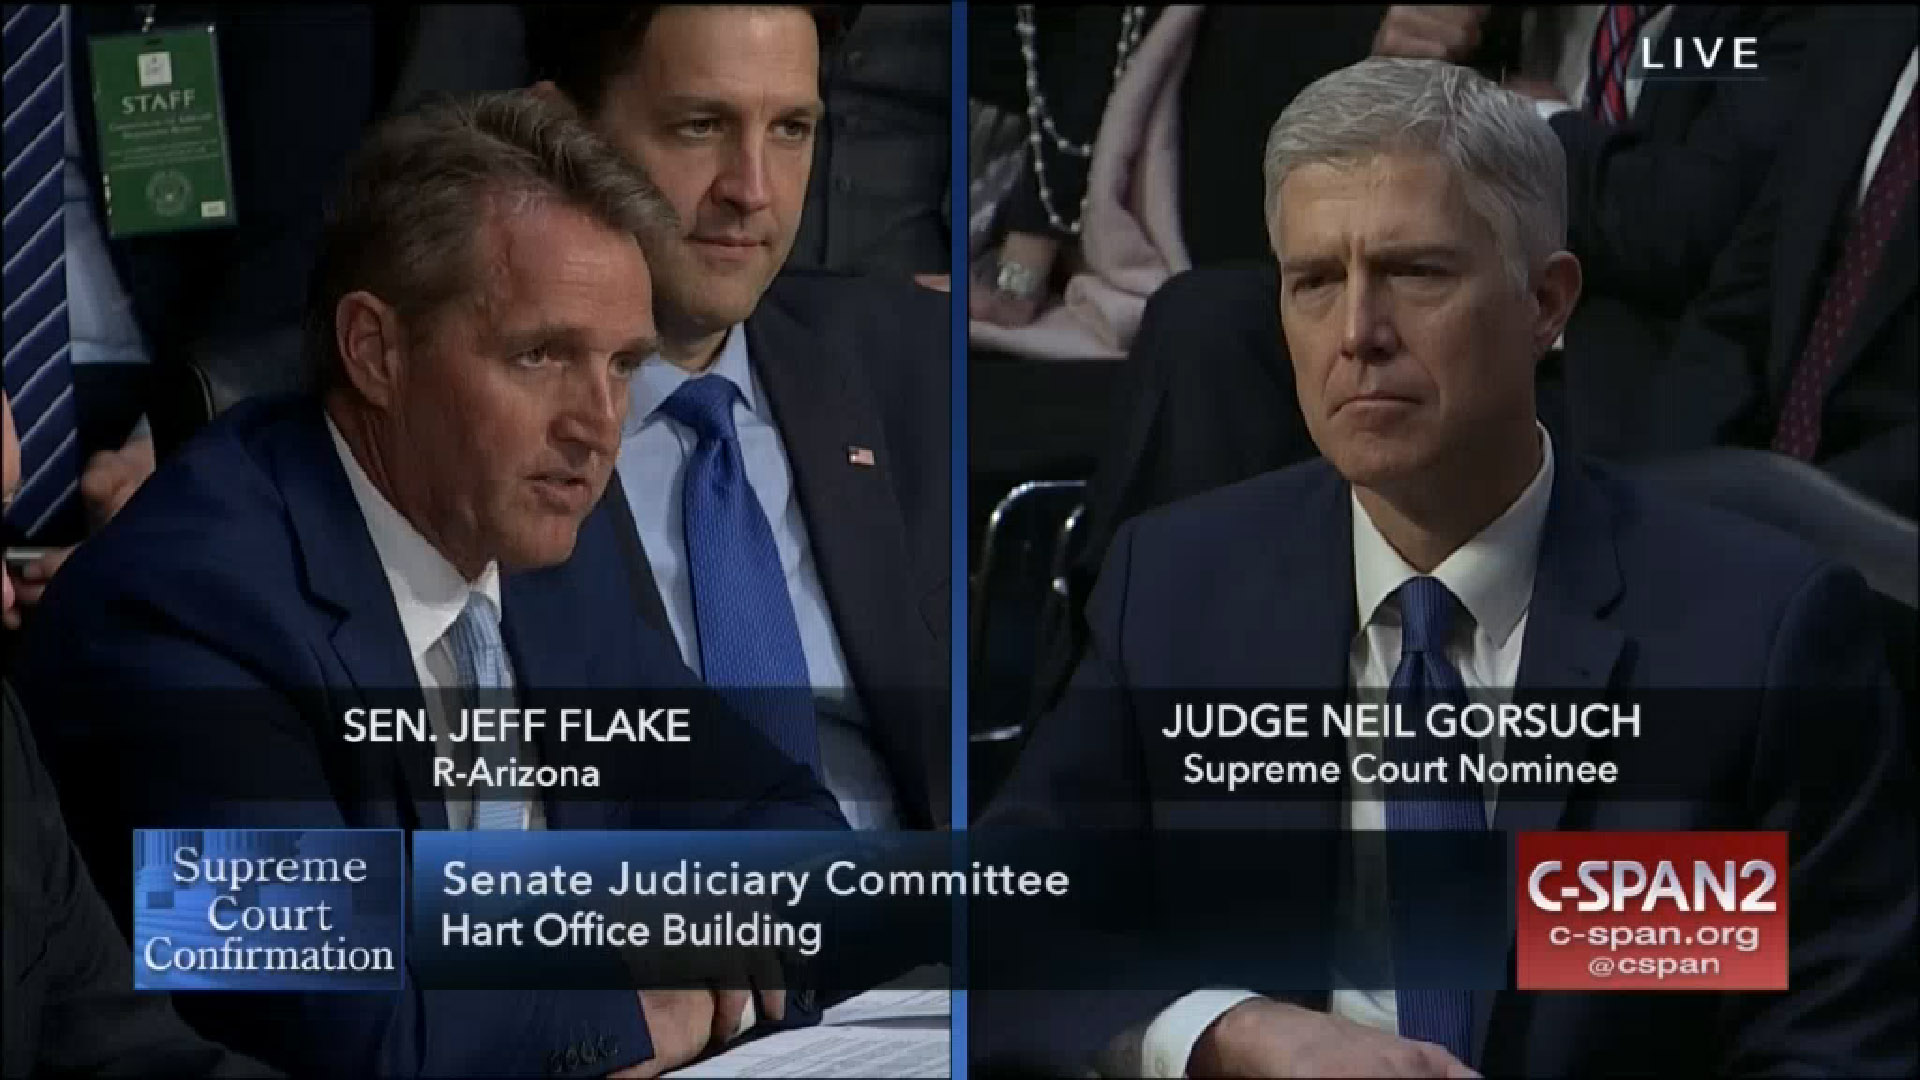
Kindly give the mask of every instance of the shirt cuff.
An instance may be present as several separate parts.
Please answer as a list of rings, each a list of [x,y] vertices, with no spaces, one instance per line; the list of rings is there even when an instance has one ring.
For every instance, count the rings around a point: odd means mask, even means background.
[[[1573,107],[1570,103],[1564,101],[1535,99],[1533,103],[1537,113],[1543,120],[1549,120],[1554,116],[1562,112],[1571,111]]]
[[[1213,1022],[1243,1001],[1260,996],[1252,991],[1226,988],[1206,988],[1189,993],[1166,1007],[1147,1027],[1142,1046],[1142,1076],[1159,1080],[1177,1080],[1186,1076],[1190,1056],[1200,1037]]]

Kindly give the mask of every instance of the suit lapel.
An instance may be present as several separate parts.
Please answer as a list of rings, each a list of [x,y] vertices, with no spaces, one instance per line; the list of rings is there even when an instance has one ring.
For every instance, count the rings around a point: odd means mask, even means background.
[[[1301,536],[1303,555],[1292,574],[1276,574],[1268,579],[1275,588],[1259,605],[1270,621],[1266,634],[1250,636],[1250,640],[1286,643],[1274,660],[1280,667],[1280,685],[1342,696],[1351,688],[1350,660],[1358,624],[1355,596],[1351,488],[1324,459],[1311,466],[1317,474],[1306,497],[1306,511],[1298,521],[1275,523],[1276,536],[1290,530]],[[1305,628],[1297,618],[1300,612],[1326,613],[1324,621]]]
[[[319,607],[335,620],[329,640],[339,661],[365,704],[424,709],[424,701],[389,583],[318,405],[297,423],[294,435],[281,450],[278,473],[304,568],[307,588]],[[422,742],[392,743],[419,828],[446,829],[445,802],[431,780],[432,747]]]
[[[1650,132],[1657,138],[1683,142],[1688,129],[1699,110],[1698,101],[1711,91],[1708,83],[1665,79],[1642,81],[1632,118],[1634,125]],[[1653,45],[1657,57],[1669,64],[1673,40],[1700,38],[1711,40],[1727,36],[1732,30],[1724,25],[1733,15],[1728,9],[1688,5],[1674,5],[1663,33]],[[1644,46],[1636,43],[1629,66],[1639,64]]]
[[[1783,162],[1794,182],[1784,186],[1780,211],[1781,219],[1774,259],[1774,316],[1769,371],[1773,402],[1782,403],[1823,295],[1830,255],[1836,257],[1854,208],[1864,161],[1886,108],[1893,83],[1913,43],[1910,35],[1865,35],[1854,39],[1862,55],[1848,60],[1870,77],[1833,79],[1822,92],[1832,99],[1815,108],[1817,153],[1797,154],[1790,163]],[[1853,331],[1860,332],[1870,312],[1862,311]],[[1865,338],[1850,336],[1849,341],[1856,348]]]
[[[1241,610],[1221,613],[1220,625],[1234,627],[1234,633],[1222,635],[1215,649],[1219,665],[1205,684],[1237,692],[1255,686],[1296,695],[1314,708],[1311,739],[1291,740],[1287,749],[1304,760],[1344,760],[1346,747],[1338,737],[1326,738],[1318,714],[1321,704],[1345,702],[1350,688],[1350,656],[1356,631],[1350,487],[1328,462],[1316,458],[1301,500],[1270,505],[1268,519],[1255,523],[1250,536],[1286,538],[1289,557],[1263,540],[1258,547],[1263,554],[1246,577]],[[1324,799],[1293,799],[1261,806],[1268,827],[1325,831],[1333,855],[1346,791],[1344,784]],[[1333,881],[1334,866],[1327,866],[1327,879]]]
[[[855,686],[887,694],[920,693],[926,688],[902,685],[902,671],[921,671],[919,663],[878,659],[934,650],[937,612],[928,608],[910,569],[905,523],[887,476],[892,460],[877,410],[851,359],[832,349],[775,303],[763,301],[746,325],[752,367],[767,394],[789,463],[820,581]],[[947,730],[904,730],[888,721],[894,710],[878,710],[873,730],[891,764],[896,783],[915,784],[926,773],[932,741],[949,739]],[[946,802],[939,792],[903,790],[902,801],[933,802],[937,820]],[[928,718],[945,717],[942,709],[917,713]],[[862,702],[871,711],[882,703]],[[860,449],[863,464],[851,460]]]
[[[616,472],[610,480],[601,505],[613,516],[611,523],[623,562],[629,573],[629,587],[636,607],[644,619],[668,641],[674,641],[674,635],[658,585],[642,542],[620,476]]]
[[[1351,656],[1358,626],[1354,579],[1351,488],[1330,464],[1320,462],[1313,467],[1321,472],[1309,497],[1311,505],[1304,521],[1313,523],[1299,567],[1300,576],[1286,583],[1291,597],[1271,597],[1265,608],[1274,622],[1260,639],[1286,643],[1281,650],[1282,685],[1306,688],[1325,701],[1344,701],[1351,695]],[[1349,793],[1344,781],[1330,799],[1292,803],[1303,815],[1302,827],[1327,830],[1329,839],[1339,836],[1341,809]],[[1306,753],[1318,760],[1337,760],[1345,756],[1345,745],[1338,740],[1324,738]],[[1302,637],[1296,618],[1300,612],[1328,613]]]
[[[597,653],[586,647],[585,635],[571,634],[564,628],[577,627],[593,598],[582,594],[580,575],[572,571],[574,561],[551,568],[505,574],[502,579],[502,638],[513,666],[516,687],[515,704],[522,708],[545,706],[553,710],[581,705],[581,699],[547,700],[552,691],[582,691],[619,683],[603,676],[593,667]],[[609,765],[607,751],[596,750],[579,741],[561,741],[551,723],[534,736],[542,765]],[[610,828],[603,804],[551,798],[545,800],[546,822],[550,829]],[[624,516],[624,500],[617,506],[605,499],[582,526],[574,558],[589,544],[588,530],[598,526],[613,527],[615,522],[594,522],[594,515]],[[617,477],[608,484],[610,490],[618,487]]]
[[[1627,639],[1605,616],[1623,589],[1612,515],[1607,499],[1573,455],[1565,455],[1558,462],[1552,499],[1544,527],[1514,696],[1518,705],[1558,697],[1601,697],[1611,683]],[[1537,800],[1501,800],[1496,807],[1494,829],[1507,834],[1557,829],[1566,808],[1567,792],[1562,787]],[[1497,991],[1474,991],[1473,1061],[1481,1061]],[[1575,765],[1587,759],[1592,741],[1578,736],[1553,743],[1554,758]]]

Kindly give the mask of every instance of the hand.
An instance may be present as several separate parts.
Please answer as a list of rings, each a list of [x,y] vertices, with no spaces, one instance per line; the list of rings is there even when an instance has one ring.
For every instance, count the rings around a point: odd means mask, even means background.
[[[926,288],[945,293],[951,293],[951,276],[947,274],[920,274],[914,276],[915,282]]]
[[[1463,64],[1480,44],[1482,24],[1489,10],[1489,5],[1394,5],[1384,16],[1373,40],[1373,56],[1439,59]]]
[[[154,471],[156,463],[154,445],[151,437],[130,438],[119,451],[102,451],[93,455],[81,477],[80,490],[91,524],[96,528],[111,519]]]
[[[1507,89],[1536,101],[1545,101],[1567,103],[1566,94],[1556,85],[1548,80],[1526,75],[1509,75],[1503,84]]]
[[[983,280],[976,276],[969,291],[969,318],[1009,327],[1018,327],[1030,324],[1036,319],[1046,299],[1046,284],[1051,280],[1054,267],[1060,253],[1060,242],[1053,237],[1019,232],[1009,232],[996,256],[987,260],[987,274],[994,274],[993,268],[1004,262],[1015,263],[1033,272],[1041,283],[1040,294],[1024,296],[1001,290],[991,277]]]
[[[1436,1044],[1412,1041],[1331,1015],[1257,997],[1241,1003],[1217,1018],[1195,1045],[1188,1067],[1189,1075],[1199,1077],[1478,1077],[1476,1073]]]
[[[757,997],[757,1014],[754,1023],[764,1020],[776,1024],[785,1018],[785,990],[765,990],[756,992],[744,990],[723,990],[716,993],[716,1009],[713,1033],[715,1046],[723,1045],[737,1038],[753,1025],[741,1023],[748,1003]]]
[[[25,567],[15,580],[18,605],[22,608],[37,606],[53,576],[73,552],[74,546],[50,549],[45,556]],[[17,619],[17,611],[13,617]]]
[[[644,1019],[654,1054],[647,1060],[610,1074],[614,1077],[651,1078],[690,1062],[702,1052],[709,1042],[716,1015],[714,994],[706,989],[686,990],[648,990],[639,993]]]
[[[652,990],[640,992],[643,1015],[655,1053],[647,1060],[609,1075],[618,1078],[650,1078],[684,1065],[708,1050],[722,1047],[742,1033],[745,1009],[754,992],[743,990],[690,990]],[[782,990],[757,992],[759,1016],[773,1023],[784,1018],[785,994]]]

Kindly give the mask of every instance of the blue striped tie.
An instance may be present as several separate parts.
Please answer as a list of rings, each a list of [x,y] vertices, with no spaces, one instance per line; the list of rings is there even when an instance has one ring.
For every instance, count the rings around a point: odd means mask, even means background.
[[[475,590],[446,636],[454,659],[459,684],[469,705],[480,707],[501,707],[512,682],[495,606],[486,595]],[[476,799],[472,829],[526,829],[529,805],[524,798],[491,798]],[[476,753],[496,770],[507,765],[509,759],[522,755],[517,730],[501,742],[475,743]]]
[[[804,650],[772,529],[747,476],[733,415],[739,389],[724,376],[711,374],[688,380],[659,407],[667,414],[699,436],[683,482],[683,525],[704,681],[725,692],[775,746],[819,775],[818,735]]]
[[[78,487],[79,463],[72,374],[69,365],[62,183],[66,41],[64,9],[58,5],[4,5],[4,156],[4,381],[21,441],[21,484],[7,520],[21,534],[33,538],[72,501]]]
[[[1472,740],[1460,735],[1445,740],[1432,735],[1424,722],[1427,709],[1437,703],[1465,704],[1467,697],[1462,677],[1444,653],[1458,601],[1444,583],[1433,577],[1414,577],[1401,586],[1402,654],[1390,686],[1390,700],[1402,706],[1415,737],[1390,739],[1388,757],[1397,763],[1447,761],[1449,782],[1402,787],[1386,802],[1389,831],[1418,830],[1480,831],[1486,828],[1483,795],[1476,786],[1460,779],[1457,757],[1473,749]],[[1443,951],[1450,935],[1445,912],[1424,903],[1415,885],[1432,866],[1409,856],[1405,845],[1389,842],[1394,969],[1402,974],[1433,969],[1431,958]],[[1405,985],[1405,978],[1396,993],[1399,1033],[1406,1038],[1439,1044],[1462,1062],[1471,1065],[1472,1003],[1470,991]]]

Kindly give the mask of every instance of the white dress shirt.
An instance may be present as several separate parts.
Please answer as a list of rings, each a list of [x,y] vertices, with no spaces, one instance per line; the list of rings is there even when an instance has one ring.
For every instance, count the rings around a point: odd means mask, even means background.
[[[1906,64],[1896,82],[1887,108],[1882,118],[1870,147],[1859,182],[1856,198],[1856,206],[1864,201],[1872,178],[1884,154],[1898,120],[1915,88],[1916,78],[1920,73],[1920,47],[1910,53]]]
[[[1551,439],[1541,427],[1542,462],[1533,479],[1506,511],[1432,571],[1459,601],[1468,617],[1455,622],[1447,653],[1475,701],[1509,700],[1518,674],[1541,537],[1553,487],[1554,459]],[[1397,1011],[1394,991],[1360,989],[1344,976],[1342,968],[1391,971],[1384,846],[1367,840],[1364,834],[1386,830],[1385,806],[1372,786],[1350,784],[1344,824],[1355,836],[1337,910],[1345,921],[1339,939],[1350,947],[1336,951],[1329,1012],[1354,1022],[1397,1034]],[[1401,621],[1397,589],[1417,574],[1384,538],[1356,498],[1352,502],[1355,597],[1361,628],[1350,648],[1349,673],[1357,700],[1384,700],[1401,657]],[[1215,1019],[1255,993],[1233,988],[1204,988],[1184,996],[1159,1013],[1138,1040],[1140,1058],[1130,1074],[1167,1078],[1184,1076],[1194,1044]],[[1383,752],[1379,736],[1349,738],[1347,753]],[[1503,748],[1497,733],[1480,745],[1490,759],[1498,760]],[[1497,790],[1490,781],[1485,792],[1488,821],[1492,820]],[[1126,1035],[1115,1059],[1125,1069],[1132,1036]],[[1368,985],[1390,985],[1390,980],[1368,979]]]
[[[1583,105],[1591,74],[1593,42],[1608,4],[1586,4],[1572,6],[1562,11],[1563,38],[1559,45],[1558,59],[1552,81],[1567,97],[1567,102],[1537,102],[1536,106],[1544,117]],[[1638,28],[1635,40],[1627,45],[1629,59],[1623,91],[1628,116],[1634,115],[1645,78],[1641,41],[1650,40],[1657,44],[1671,21],[1673,6],[1669,4]],[[1532,26],[1532,15],[1524,26]]]
[[[329,416],[328,429],[388,581],[412,661],[438,742],[435,753],[449,747],[463,772],[472,759],[471,743],[450,741],[451,719],[441,690],[458,686],[457,664],[447,635],[476,591],[485,597],[497,613],[503,611],[498,564],[490,561],[477,579],[470,582],[375,488]],[[449,786],[446,798],[449,830],[470,829],[474,803],[467,788]],[[530,800],[529,828],[544,828],[544,813],[539,798]],[[533,747],[527,743],[515,756],[523,765],[533,760]],[[512,683],[511,658],[505,662]]]

